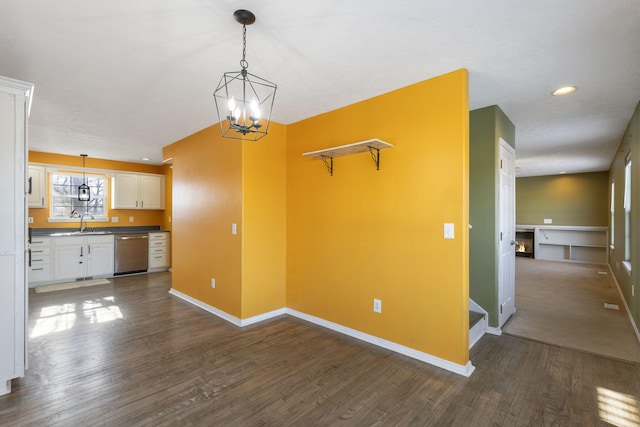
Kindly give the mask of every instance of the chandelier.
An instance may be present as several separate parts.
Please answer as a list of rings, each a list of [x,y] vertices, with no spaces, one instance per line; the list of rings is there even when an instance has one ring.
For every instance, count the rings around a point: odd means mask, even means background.
[[[234,11],[234,19],[242,25],[243,43],[242,58],[240,62],[241,70],[237,71],[224,73],[214,93],[215,104],[223,138],[229,138],[255,141],[267,135],[275,94],[277,88],[276,84],[259,77],[248,72],[248,63],[246,59],[246,26],[255,23],[255,15],[251,12],[243,9]]]

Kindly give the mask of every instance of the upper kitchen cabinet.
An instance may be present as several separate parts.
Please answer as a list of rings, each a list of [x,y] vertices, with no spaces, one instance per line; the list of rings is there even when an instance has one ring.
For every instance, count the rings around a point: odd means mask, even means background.
[[[118,173],[112,179],[112,209],[135,209],[158,210],[165,209],[165,175],[148,174]]]
[[[28,168],[29,184],[28,207],[31,208],[46,208],[46,170],[44,167],[32,165],[30,164]]]

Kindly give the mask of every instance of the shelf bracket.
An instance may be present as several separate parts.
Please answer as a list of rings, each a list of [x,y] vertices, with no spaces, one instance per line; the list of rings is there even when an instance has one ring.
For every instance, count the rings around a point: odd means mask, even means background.
[[[375,147],[369,146],[368,147],[369,151],[372,158],[376,166],[376,170],[379,170],[380,160],[380,149]]]
[[[325,165],[329,171],[331,176],[333,176],[333,157],[327,156],[321,156],[321,158]]]

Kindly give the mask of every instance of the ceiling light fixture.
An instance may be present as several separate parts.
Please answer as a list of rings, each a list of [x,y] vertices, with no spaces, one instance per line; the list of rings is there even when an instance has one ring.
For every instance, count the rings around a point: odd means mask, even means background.
[[[87,183],[85,176],[85,163],[86,157],[89,155],[85,154],[79,154],[82,158],[83,170],[83,182],[78,188],[78,200],[87,202],[90,201],[90,189]]]
[[[229,138],[255,141],[267,135],[277,86],[273,83],[248,72],[248,63],[246,59],[246,26],[255,23],[255,16],[251,11],[241,9],[234,12],[234,19],[243,26],[243,42],[242,59],[240,63],[242,70],[224,73],[214,93],[215,104],[222,133],[222,137]]]
[[[574,86],[567,86],[559,88],[552,92],[552,95],[557,96],[561,96],[570,94],[576,91],[578,87]]]

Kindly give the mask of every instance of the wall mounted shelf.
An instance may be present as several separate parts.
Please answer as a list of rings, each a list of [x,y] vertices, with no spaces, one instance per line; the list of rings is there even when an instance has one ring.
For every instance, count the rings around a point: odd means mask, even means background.
[[[379,170],[380,160],[380,151],[381,149],[393,147],[393,145],[384,141],[377,139],[371,139],[365,141],[309,152],[303,153],[303,155],[312,158],[321,159],[325,164],[332,177],[333,174],[333,158],[341,156],[356,154],[369,151],[376,166],[376,169]]]

